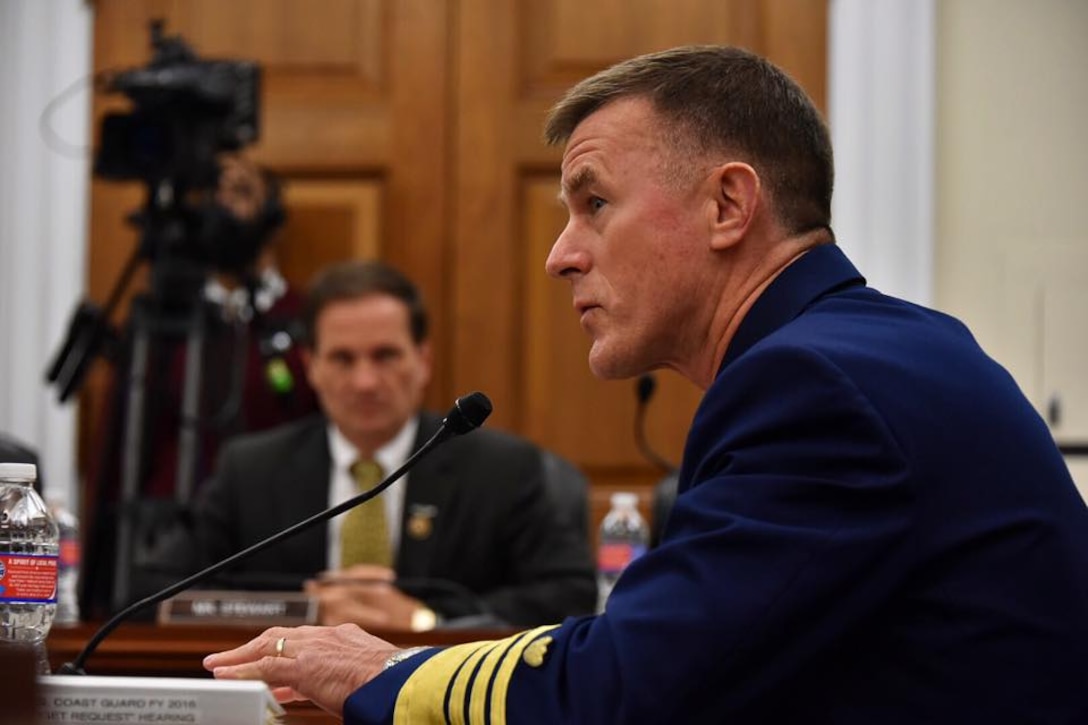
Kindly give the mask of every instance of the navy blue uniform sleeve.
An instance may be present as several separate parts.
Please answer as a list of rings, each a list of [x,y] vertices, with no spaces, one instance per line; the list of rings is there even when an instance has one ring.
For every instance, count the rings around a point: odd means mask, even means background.
[[[364,687],[356,691],[345,703],[343,717],[348,725],[387,723],[393,722],[394,706],[399,692],[407,680],[418,667],[441,650],[437,648],[421,652],[385,670]]]
[[[490,696],[466,722],[601,723],[723,722],[752,710],[836,645],[855,620],[872,612],[898,584],[903,567],[883,565],[902,554],[914,504],[905,458],[894,435],[864,395],[831,362],[805,350],[778,350],[771,354],[747,355],[729,368],[727,385],[715,385],[701,406],[688,441],[679,495],[662,544],[632,564],[617,583],[603,615],[567,621],[559,628],[533,634],[518,657],[505,659],[512,673],[501,702]],[[432,722],[420,710],[404,722]],[[445,696],[446,688],[431,686],[433,697]],[[429,682],[441,681],[436,665]],[[423,673],[410,676],[406,688]],[[424,705],[418,696],[410,706]]]

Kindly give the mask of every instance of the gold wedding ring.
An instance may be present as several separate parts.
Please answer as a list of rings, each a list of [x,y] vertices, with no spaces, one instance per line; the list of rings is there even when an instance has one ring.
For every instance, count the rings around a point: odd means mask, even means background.
[[[275,648],[275,656],[280,657],[284,656],[284,652],[286,641],[286,637],[281,637],[276,641]]]

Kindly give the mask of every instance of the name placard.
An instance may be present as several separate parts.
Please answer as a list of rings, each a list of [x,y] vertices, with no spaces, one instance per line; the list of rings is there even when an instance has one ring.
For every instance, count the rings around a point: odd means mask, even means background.
[[[158,610],[158,623],[163,624],[234,625],[259,626],[295,626],[317,623],[318,608],[316,599],[300,592],[267,592],[204,590],[197,590],[182,593],[161,603]]]
[[[169,723],[195,725],[265,725],[282,722],[284,710],[273,698],[264,682],[176,678],[69,676],[44,676],[39,678],[39,722],[48,723]]]

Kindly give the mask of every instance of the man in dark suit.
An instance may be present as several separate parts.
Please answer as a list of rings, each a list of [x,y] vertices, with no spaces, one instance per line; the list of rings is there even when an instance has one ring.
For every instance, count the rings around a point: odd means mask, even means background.
[[[226,577],[227,585],[266,588],[304,585],[319,600],[323,623],[354,622],[381,628],[427,629],[442,619],[480,617],[520,625],[538,624],[593,610],[595,585],[585,529],[565,522],[549,496],[541,450],[523,439],[486,429],[446,442],[376,500],[248,559]],[[361,460],[372,461],[389,473],[438,430],[440,418],[418,409],[432,370],[426,312],[416,287],[395,269],[378,262],[351,262],[330,267],[315,281],[305,305],[304,320],[308,338],[304,356],[310,380],[326,414],[237,439],[224,449],[215,474],[196,501],[190,524],[169,536],[145,567],[177,573],[197,570],[357,493],[351,470]],[[378,511],[379,523],[365,522],[363,527],[383,529],[377,550],[360,554],[352,516],[369,506]]]
[[[986,722],[1080,725],[1088,719],[1088,512],[1044,423],[1010,377],[954,318],[873,291],[836,245],[830,226],[832,163],[827,129],[802,89],[768,61],[736,48],[701,46],[674,49],[626,61],[575,86],[554,109],[545,134],[564,144],[561,196],[570,216],[546,263],[549,274],[569,281],[582,327],[592,339],[588,363],[599,378],[628,377],[661,367],[674,368],[706,391],[689,432],[674,505],[660,544],[629,565],[611,593],[604,613],[522,633],[505,640],[412,652],[355,629],[271,629],[243,647],[205,659],[217,677],[261,677],[286,697],[310,697],[351,723],[464,721],[474,723],[830,723],[849,725]]]

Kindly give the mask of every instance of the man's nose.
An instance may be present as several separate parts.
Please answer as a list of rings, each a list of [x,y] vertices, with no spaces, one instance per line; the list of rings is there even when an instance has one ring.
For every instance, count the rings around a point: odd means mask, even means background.
[[[379,379],[377,367],[372,361],[365,359],[358,359],[352,367],[351,382],[356,389],[366,389],[374,387],[377,383]]]
[[[588,268],[588,256],[578,243],[577,234],[573,222],[569,222],[553,244],[545,264],[546,272],[551,276],[558,279],[585,272]]]

